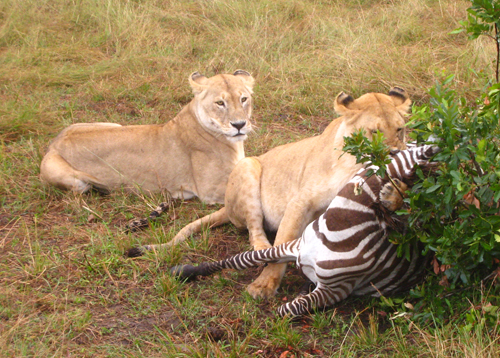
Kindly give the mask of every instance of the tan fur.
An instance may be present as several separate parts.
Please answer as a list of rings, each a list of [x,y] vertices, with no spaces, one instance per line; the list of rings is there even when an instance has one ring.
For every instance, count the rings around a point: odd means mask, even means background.
[[[406,192],[408,188],[407,184],[403,182],[396,178],[395,178],[390,182],[386,183],[381,189],[380,194],[380,201],[382,205],[391,211],[395,211],[399,209],[403,206],[404,200],[407,196]]]
[[[247,72],[239,70],[232,74],[218,75],[208,78],[196,72],[188,78],[195,98],[173,119],[162,125],[123,126],[112,123],[97,123],[75,124],[62,131],[50,145],[41,165],[41,178],[54,186],[83,193],[91,188],[107,191],[120,187],[130,190],[139,189],[148,192],[167,190],[174,198],[189,198],[196,196],[208,203],[223,203],[228,176],[234,167],[244,156],[243,142],[252,128],[250,121],[252,106],[251,94],[254,80]]]
[[[255,250],[271,247],[263,228],[277,232],[274,246],[298,238],[307,225],[319,216],[326,208],[342,187],[353,177],[360,167],[353,156],[343,153],[344,136],[348,136],[359,128],[364,128],[368,138],[377,129],[384,133],[387,144],[394,148],[405,149],[404,134],[405,117],[409,110],[411,102],[404,91],[398,87],[390,90],[390,95],[375,93],[366,94],[355,100],[344,93],[339,94],[335,102],[335,109],[342,116],[333,121],[321,135],[277,147],[258,157],[248,157],[239,162],[230,175],[226,192],[225,207],[215,213],[198,220],[184,228],[169,244],[180,243],[189,235],[200,230],[204,226],[215,226],[230,220],[236,227],[248,229],[251,243]],[[269,297],[275,294],[286,268],[286,264],[270,264],[264,270],[258,279],[247,288],[253,297]],[[155,249],[155,244],[144,248]]]

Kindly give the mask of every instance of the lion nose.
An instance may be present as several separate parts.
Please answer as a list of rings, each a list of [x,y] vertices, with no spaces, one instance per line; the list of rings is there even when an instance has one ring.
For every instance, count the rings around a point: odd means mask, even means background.
[[[245,126],[246,125],[246,121],[239,121],[235,122],[230,122],[230,124],[234,127],[239,130]]]

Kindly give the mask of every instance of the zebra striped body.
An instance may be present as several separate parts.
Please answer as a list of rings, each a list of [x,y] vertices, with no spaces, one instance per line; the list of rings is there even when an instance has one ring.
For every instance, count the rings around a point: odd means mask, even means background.
[[[425,260],[416,249],[410,254],[411,261],[397,257],[397,247],[388,241],[388,232],[392,228],[390,214],[380,202],[381,189],[389,182],[375,175],[367,177],[367,170],[376,168],[370,166],[359,171],[335,197],[325,212],[307,227],[300,238],[269,249],[245,252],[221,261],[210,263],[203,263],[196,267],[188,265],[173,267],[170,272],[184,278],[210,274],[226,268],[242,269],[270,262],[283,262],[296,261],[302,271],[316,286],[314,291],[282,306],[277,310],[280,315],[301,315],[316,307],[329,306],[344,299],[349,295],[382,294],[390,294],[409,288],[420,279]],[[429,165],[429,159],[439,150],[435,146],[421,146],[404,150],[393,156],[387,172],[391,178],[398,179],[404,183],[412,180],[415,165],[424,166]]]

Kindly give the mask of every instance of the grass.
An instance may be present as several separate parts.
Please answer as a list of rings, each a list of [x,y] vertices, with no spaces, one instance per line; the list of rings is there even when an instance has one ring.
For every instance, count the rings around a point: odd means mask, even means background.
[[[482,322],[490,317],[478,307],[468,326],[419,326],[402,317],[390,321],[394,311],[382,312],[376,300],[350,299],[331,309],[294,322],[278,319],[273,312],[283,301],[293,299],[302,283],[296,269],[291,269],[277,297],[267,302],[250,298],[245,289],[259,271],[231,272],[185,284],[172,280],[165,272],[173,264],[221,258],[249,248],[247,235],[230,226],[214,229],[180,247],[132,261],[123,257],[125,249],[135,244],[168,241],[183,225],[217,208],[194,201],[182,202],[146,231],[127,235],[123,230],[129,219],[145,216],[164,196],[144,197],[118,192],[107,195],[74,195],[40,184],[38,166],[49,141],[63,128],[75,122],[111,121],[126,124],[162,123],[173,117],[191,98],[186,76],[197,70],[207,75],[244,68],[256,77],[254,120],[257,128],[246,144],[247,155],[258,155],[275,146],[320,133],[334,116],[332,100],[342,89],[356,96],[369,91],[386,91],[395,84],[405,88],[417,104],[427,102],[427,91],[442,74],[455,74],[454,89],[470,99],[479,93],[485,78],[492,78],[493,45],[483,38],[470,43],[463,35],[449,35],[465,17],[466,1],[448,0],[268,1],[244,1],[72,0],[3,0],[0,5],[0,357],[124,357],[360,357],[364,356],[429,357],[498,357],[498,321],[488,330]]]

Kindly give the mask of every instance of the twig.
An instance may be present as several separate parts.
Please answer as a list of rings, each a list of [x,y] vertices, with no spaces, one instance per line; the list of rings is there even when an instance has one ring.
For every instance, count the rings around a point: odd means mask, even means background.
[[[6,242],[7,238],[10,233],[14,228],[18,222],[21,218],[20,216],[16,219],[12,219],[11,221],[1,228],[0,229],[1,230],[5,229],[5,228],[15,220],[15,221],[12,225],[8,230],[4,237],[1,241],[0,244],[0,248],[3,248]]]
[[[387,174],[388,177],[390,181],[395,188],[398,192],[400,195],[403,200],[404,198],[404,196],[402,192],[401,192],[399,188],[395,183],[389,174]]]
[[[97,216],[98,217],[103,221],[104,221],[103,217],[95,212],[95,211],[86,206],[82,206],[82,208]]]
[[[90,267],[93,272],[98,272],[89,261],[85,253],[83,253],[84,258],[88,266]]]
[[[494,26],[495,30],[495,38],[497,54],[496,63],[496,81],[498,84],[499,80],[499,73],[500,53],[500,36],[498,26],[496,22]],[[500,95],[499,97],[499,102],[500,100]]]

